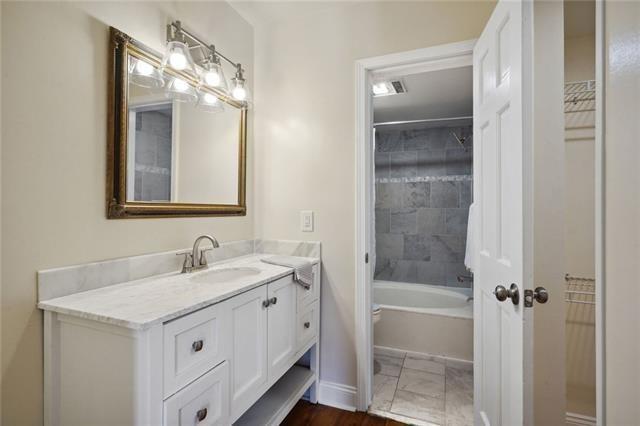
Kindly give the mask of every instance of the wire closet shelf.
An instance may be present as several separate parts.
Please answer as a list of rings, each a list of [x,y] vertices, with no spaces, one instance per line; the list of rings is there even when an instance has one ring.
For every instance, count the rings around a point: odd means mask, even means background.
[[[595,279],[582,277],[573,276],[567,273],[565,276],[566,287],[565,292],[565,302],[576,304],[589,305],[595,305]]]
[[[596,85],[595,80],[587,80],[583,81],[565,82],[564,89],[564,97],[565,113],[571,113],[590,112],[595,111],[595,102],[596,98],[595,93]]]

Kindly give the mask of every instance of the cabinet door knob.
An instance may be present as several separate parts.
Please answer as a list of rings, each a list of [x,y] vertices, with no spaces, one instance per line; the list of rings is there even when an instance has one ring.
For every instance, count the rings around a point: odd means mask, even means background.
[[[204,408],[197,411],[196,415],[198,422],[202,422],[207,416],[208,412],[207,408]]]
[[[194,341],[192,344],[192,349],[196,352],[198,352],[203,349],[203,340],[197,340],[199,341]]]
[[[308,322],[306,322],[303,324],[305,329],[306,328],[308,329],[310,326],[310,322],[306,321]]]
[[[273,297],[269,299],[269,304],[271,304],[275,305],[277,302],[277,297]]]
[[[262,303],[263,308],[265,308],[269,307],[270,304],[270,300],[264,300]]]

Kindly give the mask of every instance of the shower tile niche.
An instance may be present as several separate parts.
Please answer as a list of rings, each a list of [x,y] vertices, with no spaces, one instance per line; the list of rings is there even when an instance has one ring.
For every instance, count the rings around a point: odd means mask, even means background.
[[[468,275],[463,262],[465,253],[468,212],[472,199],[472,127],[470,123],[463,126],[422,127],[400,128],[376,128],[375,165],[375,212],[376,256],[375,279],[414,283],[469,287],[469,282],[458,283],[457,275]],[[464,147],[459,143],[454,134],[465,139]]]

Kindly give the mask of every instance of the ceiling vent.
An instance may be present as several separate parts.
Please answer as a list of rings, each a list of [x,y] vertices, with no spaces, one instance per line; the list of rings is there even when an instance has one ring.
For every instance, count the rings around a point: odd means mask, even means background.
[[[375,82],[372,86],[372,91],[374,96],[387,96],[401,94],[407,92],[405,85],[401,79],[396,79],[392,80],[388,80],[380,81]]]

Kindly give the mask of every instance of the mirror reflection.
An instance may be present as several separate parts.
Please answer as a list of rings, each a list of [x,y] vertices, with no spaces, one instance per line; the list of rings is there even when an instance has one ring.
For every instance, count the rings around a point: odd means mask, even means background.
[[[240,147],[242,114],[241,109],[222,100],[212,92],[197,91],[193,84],[177,75],[162,74],[159,69],[147,62],[130,55],[128,59],[129,80],[127,94],[128,117],[126,187],[127,201],[161,203],[238,204],[239,186]]]

